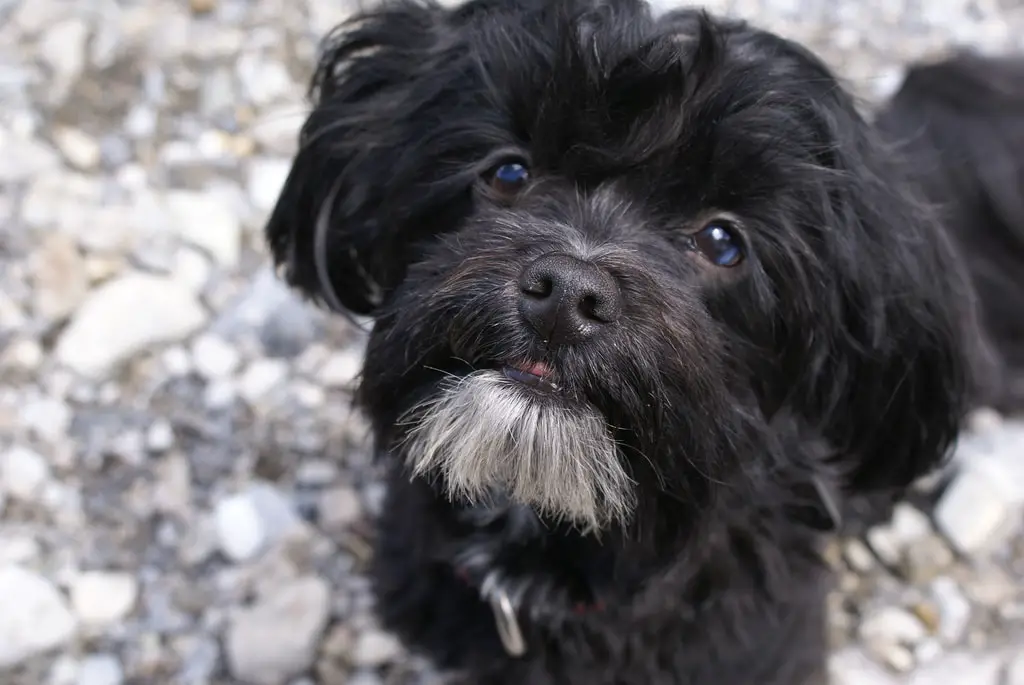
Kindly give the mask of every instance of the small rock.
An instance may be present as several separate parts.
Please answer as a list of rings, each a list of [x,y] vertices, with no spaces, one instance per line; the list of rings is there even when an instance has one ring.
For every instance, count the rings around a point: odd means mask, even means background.
[[[970,431],[976,433],[989,433],[1000,429],[1003,424],[1003,417],[996,411],[990,408],[978,408],[967,415],[967,425]]]
[[[318,643],[327,624],[330,602],[330,589],[327,583],[316,577],[304,577],[278,586],[251,607],[239,610],[232,618],[226,633],[225,648],[228,666],[232,675],[239,680],[257,685],[277,685],[309,669],[316,656]]]
[[[215,519],[221,549],[232,561],[239,562],[253,559],[270,544],[301,527],[301,520],[289,501],[272,486],[264,484],[254,484],[245,491],[225,498],[216,506]]]
[[[350,487],[340,486],[325,491],[321,495],[318,509],[319,513],[319,523],[324,530],[330,532],[337,532],[349,526],[360,518],[362,509],[358,493]]]
[[[19,413],[22,425],[38,438],[53,444],[62,441],[66,436],[73,418],[73,412],[65,401],[52,397],[37,397],[29,400],[23,405]]]
[[[248,498],[243,495],[234,495],[223,500],[217,505],[214,514],[220,549],[229,559],[237,563],[253,559],[263,550],[267,542],[267,536],[255,504]]]
[[[236,64],[236,72],[245,94],[250,102],[259,107],[265,106],[286,96],[292,88],[293,82],[284,65],[280,62],[251,52],[242,53]]]
[[[0,613],[0,669],[12,667],[29,658],[62,646],[71,640],[76,630],[76,622],[64,599],[54,585],[44,578],[18,566],[0,567],[0,595],[3,599],[3,609]]]
[[[859,573],[864,574],[872,570],[875,566],[875,559],[869,548],[859,538],[854,538],[846,542],[843,555],[847,562],[853,570]]]
[[[0,487],[13,498],[25,501],[35,501],[42,493],[44,487],[51,478],[51,473],[49,465],[43,456],[23,446],[15,445],[0,455]]]
[[[958,550],[967,555],[976,555],[984,553],[1004,543],[1020,524],[1024,505],[1018,492],[1004,479],[973,463],[962,470],[944,493],[936,508],[935,519],[941,531]]]
[[[221,198],[211,192],[198,192],[179,191],[168,194],[166,203],[174,228],[183,239],[206,252],[223,268],[233,268],[237,266],[240,255],[242,226],[239,218]]]
[[[134,608],[138,594],[138,585],[136,580],[131,574],[125,573],[91,571],[79,575],[72,583],[70,589],[71,605],[80,622],[88,626],[101,627],[118,623],[126,618]]]
[[[175,253],[173,263],[169,271],[174,280],[186,285],[194,292],[201,294],[209,283],[213,272],[212,264],[207,256],[198,250],[186,246],[178,249]]]
[[[34,285],[34,309],[36,314],[47,320],[60,321],[72,313],[88,293],[89,283],[85,262],[73,239],[65,233],[52,233],[45,238],[36,252],[32,255],[31,263]]]
[[[3,148],[3,155],[0,155],[0,184],[22,182],[52,171],[60,166],[60,159],[58,153],[41,141],[23,138],[15,135],[6,134],[0,129],[0,148]]]
[[[30,564],[38,558],[41,550],[40,545],[37,541],[30,537],[12,535],[0,537],[0,566],[7,566],[13,564]]]
[[[997,655],[983,654],[950,653],[934,660],[915,671],[909,678],[908,685],[1001,685],[1000,674],[1002,663]]]
[[[106,375],[116,366],[150,346],[182,339],[202,326],[207,318],[207,313],[186,286],[165,278],[138,273],[126,275],[103,285],[92,293],[75,315],[57,343],[55,357],[61,363],[81,375],[95,377]]]
[[[1006,671],[1006,677],[1003,685],[1024,685],[1024,653],[1017,655],[1011,659]]]
[[[351,653],[351,660],[354,665],[366,667],[379,666],[395,660],[402,652],[401,646],[397,639],[391,635],[377,630],[371,630],[360,634],[356,640]]]
[[[291,161],[285,158],[257,158],[252,160],[249,169],[247,187],[248,195],[253,206],[260,211],[269,212],[275,205],[291,168]]]
[[[931,580],[954,564],[955,560],[952,550],[942,539],[934,535],[930,535],[913,543],[905,550],[902,568],[909,581],[918,584],[922,584]]]
[[[946,644],[954,645],[960,642],[966,633],[971,617],[972,609],[971,604],[955,581],[945,577],[935,579],[931,585],[931,592],[939,606],[940,620],[939,635]]]
[[[61,655],[57,657],[49,670],[48,676],[47,685],[76,685],[80,666],[78,661],[70,656],[66,655]]]
[[[189,639],[176,646],[182,665],[178,675],[178,680],[184,685],[205,685],[212,681],[216,672],[220,655],[220,645],[213,639],[200,637],[193,639]]]
[[[38,46],[38,54],[51,70],[62,88],[70,84],[81,74],[86,62],[86,43],[89,31],[85,22],[78,18],[69,18],[53,24],[42,38]]]
[[[95,168],[99,165],[101,158],[101,148],[99,143],[93,138],[79,129],[68,127],[57,127],[53,133],[54,142],[65,158],[73,166],[82,170],[90,170]]]
[[[361,350],[349,349],[331,355],[321,368],[317,377],[320,382],[327,387],[352,388],[362,368],[363,358]]]
[[[288,364],[282,360],[261,358],[253,361],[240,377],[237,384],[239,395],[250,405],[255,405],[271,391],[280,387],[287,377],[288,373]]]
[[[149,451],[159,453],[165,452],[173,446],[175,441],[175,437],[172,425],[167,421],[162,419],[158,419],[146,430],[146,447]]]
[[[866,649],[875,657],[896,671],[903,672],[913,667],[914,659],[911,649],[927,637],[927,630],[918,618],[903,609],[895,607],[886,607],[868,614],[860,625],[859,633]]]
[[[217,6],[217,0],[189,0],[189,6],[191,11],[195,14],[204,14],[212,12]]]
[[[192,346],[193,365],[197,372],[208,380],[228,378],[238,367],[240,362],[240,354],[234,347],[216,335],[210,334],[204,334],[197,337]]]
[[[0,368],[5,369],[25,371],[36,371],[44,360],[44,353],[42,347],[36,339],[25,338],[14,340],[0,355]]]
[[[122,685],[125,678],[123,669],[120,662],[115,655],[108,654],[94,654],[83,659],[80,665],[75,685]]]

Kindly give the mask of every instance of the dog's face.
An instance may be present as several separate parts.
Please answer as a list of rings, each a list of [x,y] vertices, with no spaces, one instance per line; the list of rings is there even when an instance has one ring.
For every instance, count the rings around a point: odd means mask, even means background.
[[[383,449],[393,448],[417,475],[435,479],[453,499],[478,499],[496,491],[551,518],[597,528],[634,519],[638,508],[662,497],[700,511],[719,487],[747,487],[810,467],[780,446],[780,431],[798,430],[828,444],[847,488],[900,486],[942,457],[962,410],[961,280],[943,235],[907,193],[851,101],[822,64],[797,46],[744,25],[716,22],[692,11],[652,18],[644,4],[628,0],[544,2],[477,0],[455,11],[411,2],[393,3],[353,23],[331,41],[316,76],[312,110],[293,169],[267,230],[271,246],[294,286],[341,309],[375,316],[360,393]]]

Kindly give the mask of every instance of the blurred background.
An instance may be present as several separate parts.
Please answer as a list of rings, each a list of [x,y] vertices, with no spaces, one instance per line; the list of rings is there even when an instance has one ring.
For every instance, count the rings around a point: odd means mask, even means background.
[[[350,387],[360,365],[362,334],[296,300],[273,278],[259,231],[286,173],[304,111],[303,95],[319,38],[355,8],[342,0],[0,0],[0,682],[4,685],[94,685],[145,684],[362,685],[432,683],[435,677],[375,625],[363,570],[371,552],[371,517],[382,498],[367,449],[364,421],[349,409]],[[960,473],[935,508],[902,505],[892,523],[869,534],[882,562],[858,541],[837,542],[829,552],[841,575],[831,606],[836,685],[1024,685],[1024,427],[983,411],[959,449],[986,466]],[[805,42],[826,58],[870,105],[900,85],[902,64],[961,44],[996,53],[1024,45],[1024,3],[1020,0],[715,0],[707,8],[739,15]]]

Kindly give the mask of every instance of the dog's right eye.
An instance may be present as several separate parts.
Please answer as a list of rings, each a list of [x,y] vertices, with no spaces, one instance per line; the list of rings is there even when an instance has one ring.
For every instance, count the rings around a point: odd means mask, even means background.
[[[489,186],[501,195],[510,197],[519,193],[526,185],[530,177],[528,169],[521,162],[505,162],[496,167],[490,172]]]

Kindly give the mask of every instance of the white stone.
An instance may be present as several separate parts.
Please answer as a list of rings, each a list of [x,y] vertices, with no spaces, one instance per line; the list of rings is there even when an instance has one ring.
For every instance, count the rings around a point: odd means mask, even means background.
[[[154,505],[159,511],[178,516],[184,520],[188,520],[192,500],[191,477],[191,466],[187,458],[181,454],[176,452],[167,455],[159,460],[155,468],[156,483],[153,492]]]
[[[969,654],[958,652],[947,654],[917,669],[910,677],[906,685],[1001,685],[1000,674],[1003,664],[998,655],[992,654]]]
[[[288,375],[288,364],[282,360],[262,358],[253,361],[242,374],[238,380],[237,386],[239,394],[248,404],[254,405],[273,390],[281,387]]]
[[[293,87],[293,80],[282,63],[274,60],[267,59],[252,53],[243,53],[238,59],[236,66],[236,71],[245,93],[250,101],[257,106],[264,106],[287,95]]]
[[[35,501],[42,493],[44,487],[51,477],[51,471],[49,465],[44,457],[38,453],[24,446],[15,445],[0,455],[0,486],[13,498],[25,501]]]
[[[56,151],[43,142],[6,133],[0,130],[0,148],[4,152],[0,157],[0,183],[15,183],[25,181],[52,171],[60,166],[60,158]]]
[[[267,534],[255,504],[242,493],[225,498],[218,503],[214,512],[214,518],[220,549],[229,560],[236,562],[244,562],[255,558],[264,548],[267,542]]]
[[[133,610],[138,597],[138,585],[136,579],[129,573],[90,571],[81,574],[74,579],[70,587],[70,596],[72,608],[81,623],[93,627],[103,627],[123,621]]]
[[[955,581],[950,578],[943,577],[934,579],[931,585],[931,592],[939,606],[940,618],[939,635],[946,644],[954,645],[960,642],[966,633],[971,618],[972,608],[970,602]]]
[[[968,555],[983,554],[1002,544],[1019,528],[1024,508],[1024,501],[1013,486],[991,470],[972,462],[960,472],[944,493],[935,510],[935,520],[941,532],[960,552]]]
[[[349,388],[353,387],[362,369],[363,357],[361,350],[353,349],[347,349],[342,351],[331,354],[321,368],[317,377],[319,381],[328,387],[334,387]]]
[[[72,411],[66,402],[54,397],[35,397],[26,401],[19,412],[21,424],[32,432],[35,436],[51,443],[55,443],[65,438],[73,417]]]
[[[352,488],[345,486],[339,486],[325,491],[320,495],[319,522],[325,531],[337,531],[349,526],[360,518],[362,512],[362,508],[358,493]]]
[[[147,430],[145,443],[147,449],[153,452],[164,452],[170,449],[174,445],[175,437],[172,425],[167,420],[159,419],[152,423]]]
[[[0,356],[0,364],[3,368],[16,369],[26,371],[35,371],[42,364],[45,355],[42,347],[37,340],[27,338],[14,340]]]
[[[74,658],[65,654],[57,657],[49,670],[48,676],[47,685],[76,685],[76,682],[80,668],[79,662]]]
[[[299,131],[303,122],[303,118],[292,105],[288,105],[269,110],[264,110],[261,117],[252,127],[252,133],[256,141],[264,150],[272,153],[290,155],[294,153],[298,144]]]
[[[400,644],[393,635],[376,630],[371,630],[362,633],[358,636],[353,647],[351,658],[353,664],[360,666],[379,666],[396,659],[402,652]]]
[[[76,313],[56,344],[55,357],[61,364],[84,376],[97,377],[106,375],[124,361],[154,345],[183,339],[201,327],[207,320],[208,314],[189,289],[170,279],[139,273],[125,275],[96,289]]]
[[[890,525],[900,545],[905,547],[931,535],[931,525],[927,517],[921,511],[906,503],[898,503],[894,509]]]
[[[101,149],[99,143],[93,138],[79,129],[65,126],[55,127],[53,137],[55,143],[68,162],[73,166],[83,170],[91,170],[98,166],[101,160]]]
[[[247,181],[247,192],[253,207],[260,211],[269,212],[275,206],[291,167],[290,159],[283,158],[267,158],[254,158],[250,164]]]
[[[89,286],[89,280],[85,261],[73,239],[68,235],[61,233],[51,233],[43,240],[37,250],[31,255],[30,262],[33,279],[33,308],[38,315],[49,320],[59,321],[71,314],[87,295]]]
[[[72,639],[76,631],[76,622],[64,599],[54,585],[41,576],[20,567],[12,566],[0,567],[0,596],[3,608],[0,612],[0,669],[10,668],[32,657],[62,646]]]
[[[1012,657],[1010,662],[1007,667],[1005,680],[1003,685],[1024,685],[1024,651]]]
[[[207,379],[222,379],[230,376],[238,368],[241,358],[239,352],[234,347],[219,336],[207,333],[197,337],[193,343],[192,348],[193,365],[197,372]]]
[[[227,268],[237,267],[240,256],[242,227],[240,219],[227,203],[217,195],[211,192],[178,191],[167,194],[166,203],[174,229],[184,240],[208,253],[220,266]]]
[[[40,543],[31,537],[11,535],[0,537],[0,567],[16,564],[30,564],[39,558],[41,550]]]
[[[867,614],[861,624],[859,630],[860,637],[868,649],[876,654],[880,654],[882,650],[892,645],[915,645],[927,637],[927,629],[919,619],[904,609],[896,607],[883,607]]]
[[[54,73],[62,87],[74,81],[84,69],[86,57],[85,49],[89,31],[85,22],[78,18],[69,18],[56,23],[49,28],[38,45],[38,54]]]
[[[207,285],[213,272],[213,266],[208,256],[197,248],[182,246],[176,251],[170,272],[175,280],[185,285],[194,292],[200,294]]]
[[[238,610],[229,623],[225,640],[225,650],[230,673],[238,680],[255,685],[278,685],[307,670],[315,659],[319,642],[327,623],[330,606],[330,588],[326,582],[316,577],[305,577],[275,585],[251,607]]]
[[[125,680],[123,668],[119,660],[114,655],[108,654],[89,655],[80,663],[77,676],[74,685],[122,685]]]

